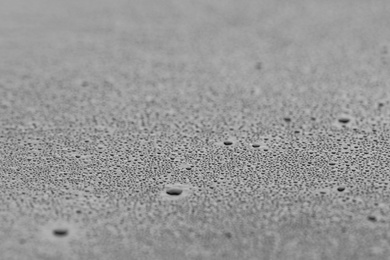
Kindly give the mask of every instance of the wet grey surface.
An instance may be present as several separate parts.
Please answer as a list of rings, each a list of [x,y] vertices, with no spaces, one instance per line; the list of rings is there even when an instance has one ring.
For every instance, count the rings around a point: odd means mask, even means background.
[[[389,83],[390,61],[389,4],[385,1],[205,1],[174,0],[94,1],[7,1],[0,4],[0,259],[388,259],[390,238],[389,177]]]

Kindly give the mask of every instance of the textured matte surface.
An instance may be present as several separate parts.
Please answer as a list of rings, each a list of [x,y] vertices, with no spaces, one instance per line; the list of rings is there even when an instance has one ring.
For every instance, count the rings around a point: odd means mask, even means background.
[[[390,238],[389,174],[390,72],[390,10],[388,1],[324,1],[146,0],[108,1],[3,0],[0,6],[0,259],[388,259]]]

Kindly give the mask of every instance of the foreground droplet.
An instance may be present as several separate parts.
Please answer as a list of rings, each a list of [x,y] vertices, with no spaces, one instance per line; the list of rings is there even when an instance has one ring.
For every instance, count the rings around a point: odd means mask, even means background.
[[[345,189],[345,187],[339,187],[337,189],[339,192],[343,192]]]
[[[346,117],[342,117],[338,119],[339,122],[343,124],[346,124],[350,122],[350,119]]]
[[[186,184],[175,183],[177,184],[170,184],[166,186],[164,190],[161,191],[160,195],[162,199],[167,200],[177,200],[182,199],[192,194],[195,188],[190,185]]]
[[[178,195],[182,194],[183,190],[178,188],[173,188],[168,190],[165,192],[169,195],[174,196],[180,196]]]
[[[54,235],[59,237],[63,237],[68,235],[68,230],[66,229],[54,229],[53,232]]]

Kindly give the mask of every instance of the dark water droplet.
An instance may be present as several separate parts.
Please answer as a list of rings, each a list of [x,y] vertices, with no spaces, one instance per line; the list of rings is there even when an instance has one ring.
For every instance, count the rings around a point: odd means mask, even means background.
[[[339,192],[343,192],[345,189],[345,187],[339,187],[337,189]]]
[[[374,216],[368,216],[368,220],[372,222],[376,222],[377,220],[378,219]]]
[[[55,229],[54,231],[53,229],[53,234],[56,236],[63,237],[67,235],[68,234],[68,230],[66,229]]]
[[[181,189],[175,188],[173,188],[168,190],[165,192],[169,195],[174,196],[179,196],[183,191]]]
[[[230,232],[226,232],[224,233],[225,237],[227,237],[228,239],[232,238],[232,234]]]
[[[350,119],[348,118],[342,117],[344,118],[340,118],[337,120],[341,123],[345,124],[350,122]]]
[[[252,144],[252,147],[256,148],[260,147],[260,144]]]
[[[234,142],[228,141],[224,141],[224,145],[232,145],[233,143]]]
[[[291,122],[291,118],[287,117],[283,118],[285,122]]]

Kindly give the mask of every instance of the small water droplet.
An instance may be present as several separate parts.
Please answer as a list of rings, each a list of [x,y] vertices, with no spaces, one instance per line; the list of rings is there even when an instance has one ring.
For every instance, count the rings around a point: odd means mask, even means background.
[[[224,234],[226,238],[230,239],[231,237],[232,239],[232,234],[229,232],[225,232]]]
[[[343,124],[346,124],[350,122],[350,119],[345,117],[342,117],[338,119],[339,122]]]
[[[178,196],[183,193],[182,189],[174,188],[172,188],[168,190],[165,192],[169,195],[174,196]]]
[[[56,229],[52,231],[54,232],[53,233],[55,236],[62,237],[66,236],[68,234],[68,230],[66,229]]]
[[[160,194],[164,200],[170,200],[170,201],[174,200],[178,200],[184,198],[185,198],[193,193],[193,188],[191,185],[185,184],[175,183],[177,184],[171,184],[166,186],[164,190],[162,190]]]

